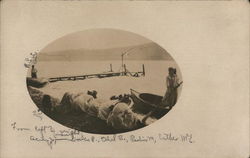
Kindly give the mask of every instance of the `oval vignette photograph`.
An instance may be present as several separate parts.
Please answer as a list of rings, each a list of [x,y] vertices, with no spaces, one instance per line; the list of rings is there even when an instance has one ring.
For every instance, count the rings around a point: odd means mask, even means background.
[[[147,126],[164,117],[174,108],[180,95],[183,81],[180,70],[176,62],[167,51],[156,43],[140,35],[131,32],[114,29],[91,29],[66,35],[50,43],[37,54],[35,63],[29,66],[26,79],[27,87],[31,98],[38,108],[46,115],[53,120],[67,127],[88,133],[99,134],[111,134],[122,133],[139,129]]]

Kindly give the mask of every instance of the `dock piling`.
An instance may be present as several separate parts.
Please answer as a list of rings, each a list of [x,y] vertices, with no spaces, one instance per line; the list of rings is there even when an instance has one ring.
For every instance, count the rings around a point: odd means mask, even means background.
[[[110,72],[113,72],[112,68],[112,64],[110,64]]]
[[[143,63],[142,67],[143,71],[143,76],[145,76],[145,68]]]
[[[127,71],[125,63],[124,66],[124,74],[127,75]]]

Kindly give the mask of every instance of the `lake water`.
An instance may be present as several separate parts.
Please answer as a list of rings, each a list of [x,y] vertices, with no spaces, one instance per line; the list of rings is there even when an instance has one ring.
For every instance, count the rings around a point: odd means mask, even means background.
[[[177,68],[177,74],[181,81],[182,80],[180,71],[177,65],[174,61],[163,60],[159,60],[155,61],[148,60],[146,61],[125,61],[124,64],[126,64],[127,69],[132,72],[137,71],[142,71],[142,64],[146,65],[145,66],[145,77],[140,77],[122,76],[106,78],[101,78],[103,79],[96,78],[74,81],[62,81],[50,83],[40,90],[44,91],[44,92],[60,99],[65,92],[83,92],[89,90],[96,90],[98,93],[98,97],[108,99],[113,95],[128,93],[129,94],[131,88],[141,92],[154,93],[152,94],[164,95],[166,88],[166,77],[168,73],[168,68],[173,67]],[[50,62],[41,61],[36,64],[37,73],[38,77],[42,77],[46,78],[88,74],[107,72],[110,70],[110,64],[112,64],[113,72],[118,72],[121,68],[121,61],[60,61],[48,61]],[[30,69],[28,72],[28,76],[30,76]]]

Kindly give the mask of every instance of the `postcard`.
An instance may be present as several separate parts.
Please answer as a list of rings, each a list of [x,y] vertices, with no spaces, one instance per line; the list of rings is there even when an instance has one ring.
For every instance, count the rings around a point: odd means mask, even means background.
[[[247,1],[77,1],[73,0],[69,1],[1,1],[1,136],[1,157],[11,158],[42,157],[46,158],[59,157],[99,157],[103,158],[136,157],[181,157],[245,158],[249,156],[249,5]]]

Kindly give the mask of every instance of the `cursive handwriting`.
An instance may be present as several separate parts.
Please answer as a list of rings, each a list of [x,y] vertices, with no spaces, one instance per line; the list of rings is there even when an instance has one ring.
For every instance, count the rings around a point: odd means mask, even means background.
[[[43,113],[39,110],[35,110],[32,112],[33,116],[34,116],[40,119],[41,121],[43,118]]]
[[[184,142],[194,143],[193,139],[192,134],[187,134],[179,136],[181,137],[181,141]]]
[[[156,143],[156,141],[154,137],[152,136],[140,136],[130,135],[130,141],[133,142],[151,142]]]
[[[158,135],[160,140],[169,141],[177,141],[180,139],[177,137],[172,135],[171,131],[170,133],[162,133]]]
[[[11,125],[13,129],[13,130],[22,131],[29,131],[31,129],[22,127],[17,127],[17,123],[15,122],[11,124]]]
[[[36,64],[37,62],[37,57],[38,51],[30,53],[30,57],[24,59],[24,65],[26,68],[30,68],[30,66]]]
[[[51,149],[59,142],[70,142],[93,143],[113,143],[117,142],[128,143],[154,143],[154,144],[158,142],[175,142],[186,143],[191,144],[195,142],[193,139],[193,135],[191,134],[182,134],[176,135],[170,132],[162,133],[158,133],[154,135],[148,135],[122,134],[104,135],[106,136],[100,135],[84,135],[84,133],[77,130],[72,129],[58,130],[53,127],[54,126],[46,125],[36,125],[32,128],[28,128],[18,127],[16,122],[10,124],[14,131],[18,132],[21,131],[30,131],[29,138],[30,141],[38,142],[47,144],[50,148]]]

